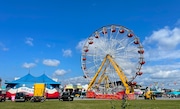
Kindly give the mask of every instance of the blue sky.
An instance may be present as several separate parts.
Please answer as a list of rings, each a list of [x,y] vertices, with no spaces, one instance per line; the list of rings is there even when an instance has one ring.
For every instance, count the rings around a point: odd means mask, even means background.
[[[143,67],[142,71],[145,72],[143,76],[137,78],[138,83],[150,85],[157,81],[164,86],[180,88],[180,55],[180,10],[179,6],[180,2],[179,0],[148,0],[144,1],[140,0],[104,0],[106,1],[98,0],[42,0],[33,0],[29,1],[19,0],[1,0],[0,3],[0,77],[4,80],[11,80],[15,77],[21,77],[25,75],[29,72],[35,76],[39,76],[44,73],[51,77],[58,78],[63,82],[68,82],[80,80],[83,75],[81,68],[81,52],[82,42],[88,38],[90,34],[100,27],[111,24],[115,24],[122,25],[134,31],[135,34],[139,37],[144,46],[146,63]]]

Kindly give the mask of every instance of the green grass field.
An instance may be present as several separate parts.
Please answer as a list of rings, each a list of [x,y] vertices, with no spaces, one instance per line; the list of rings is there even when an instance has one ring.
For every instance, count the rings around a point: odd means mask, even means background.
[[[112,106],[114,106],[114,109],[122,109],[121,107],[122,101],[120,100],[117,101],[113,100],[82,100],[66,101],[50,100],[42,103],[40,102],[32,102],[34,103],[28,102],[14,102],[8,101],[4,102],[0,102],[0,109],[112,109]],[[128,105],[129,104],[125,109],[180,109],[180,100],[133,100],[131,101],[127,101]]]

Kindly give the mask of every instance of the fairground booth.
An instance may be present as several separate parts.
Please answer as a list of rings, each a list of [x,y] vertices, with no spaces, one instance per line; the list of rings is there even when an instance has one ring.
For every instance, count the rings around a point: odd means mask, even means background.
[[[16,80],[9,82],[5,82],[5,84],[7,84],[6,88],[7,92],[6,93],[8,98],[11,99],[11,97],[15,95],[18,92],[24,92],[31,96],[33,96],[34,90],[34,84],[37,83],[44,83],[46,85],[45,94],[47,99],[56,98],[58,98],[60,93],[59,91],[60,83],[53,80],[46,75],[44,74],[40,75],[42,76],[37,77],[30,75],[32,74],[28,74]]]

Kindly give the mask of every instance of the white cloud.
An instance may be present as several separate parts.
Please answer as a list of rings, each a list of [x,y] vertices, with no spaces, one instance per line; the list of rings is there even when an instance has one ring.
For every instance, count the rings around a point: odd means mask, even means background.
[[[66,71],[62,69],[58,69],[52,74],[55,76],[61,76],[67,73],[69,71]]]
[[[152,74],[151,77],[152,78],[156,78],[154,79],[158,78],[156,79],[160,78],[163,79],[161,78],[165,79],[164,78],[168,79],[173,78],[179,78],[180,76],[179,74],[180,70],[168,70],[170,71],[166,70],[167,71],[160,70],[160,71]]]
[[[36,66],[36,64],[34,63],[26,63],[26,62],[21,66],[24,68],[32,68]]]
[[[86,40],[81,40],[83,41],[80,41],[76,47],[76,49],[81,50],[82,50],[83,47]]]
[[[143,77],[148,77],[148,80],[143,79],[139,80],[143,83],[147,84],[151,84],[157,81],[166,84],[165,88],[166,87],[168,87],[167,84],[171,84],[171,82],[176,81],[180,78],[179,72],[180,72],[180,29],[179,27],[175,27],[171,29],[167,26],[165,26],[165,27],[156,31],[153,31],[152,35],[151,35],[148,37],[146,37],[144,43],[143,41],[143,45],[145,49],[145,57],[146,63],[143,67],[143,70],[142,70],[144,73]]]
[[[180,28],[178,28],[176,27],[171,30],[170,28],[166,26],[166,27],[163,28],[157,31],[154,31],[152,35],[148,37],[146,37],[146,39],[143,44],[145,45],[146,44],[150,44],[150,45],[154,44],[154,46],[158,48],[158,50],[174,49],[180,44]]]
[[[4,45],[4,44],[0,42],[0,50],[7,51],[10,49],[8,48]]]
[[[147,74],[145,74],[141,76],[136,78],[135,81],[139,84],[145,87],[155,85],[155,83],[158,83],[158,86],[162,88],[171,88],[178,89],[180,86],[180,80],[178,76],[177,77],[173,76],[177,74],[175,73],[178,71],[173,70],[175,71],[170,72],[172,71],[167,71],[163,72],[165,71],[155,72],[150,76]],[[174,84],[175,83],[177,84]]]
[[[61,82],[63,85],[68,84],[74,84],[75,85],[79,83],[83,85],[90,83],[88,82],[90,81],[86,79],[82,76],[77,76],[79,77],[74,77],[66,79],[61,80]]]
[[[164,71],[162,72],[169,71],[173,71],[175,69],[179,69],[180,67],[180,63],[179,62],[173,63],[172,64],[167,62],[167,63],[164,64],[166,65],[159,65],[155,63],[151,65],[147,65],[143,66],[143,70],[141,70],[147,74],[156,74],[157,72]]]
[[[24,42],[30,46],[33,46],[33,38],[29,37],[25,39],[27,40]]]
[[[145,54],[147,59],[150,59],[156,61],[156,60],[169,59],[180,59],[180,56],[178,55],[180,52],[179,48],[180,46],[180,28],[176,27],[175,27],[172,29],[171,29],[167,26],[163,28],[153,32],[149,37],[146,37],[144,42],[143,43],[146,52]]]
[[[51,66],[58,66],[60,63],[60,61],[55,59],[44,59],[43,62],[44,65]]]
[[[70,49],[64,50],[63,48],[62,53],[63,51],[63,56],[67,57],[71,57],[72,55],[72,51]]]

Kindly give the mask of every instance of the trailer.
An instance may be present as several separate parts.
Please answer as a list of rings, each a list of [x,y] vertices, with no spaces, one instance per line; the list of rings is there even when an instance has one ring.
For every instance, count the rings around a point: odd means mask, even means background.
[[[31,97],[31,102],[44,102],[46,100],[45,91],[46,85],[43,83],[35,83],[34,86],[34,94],[32,98]]]

